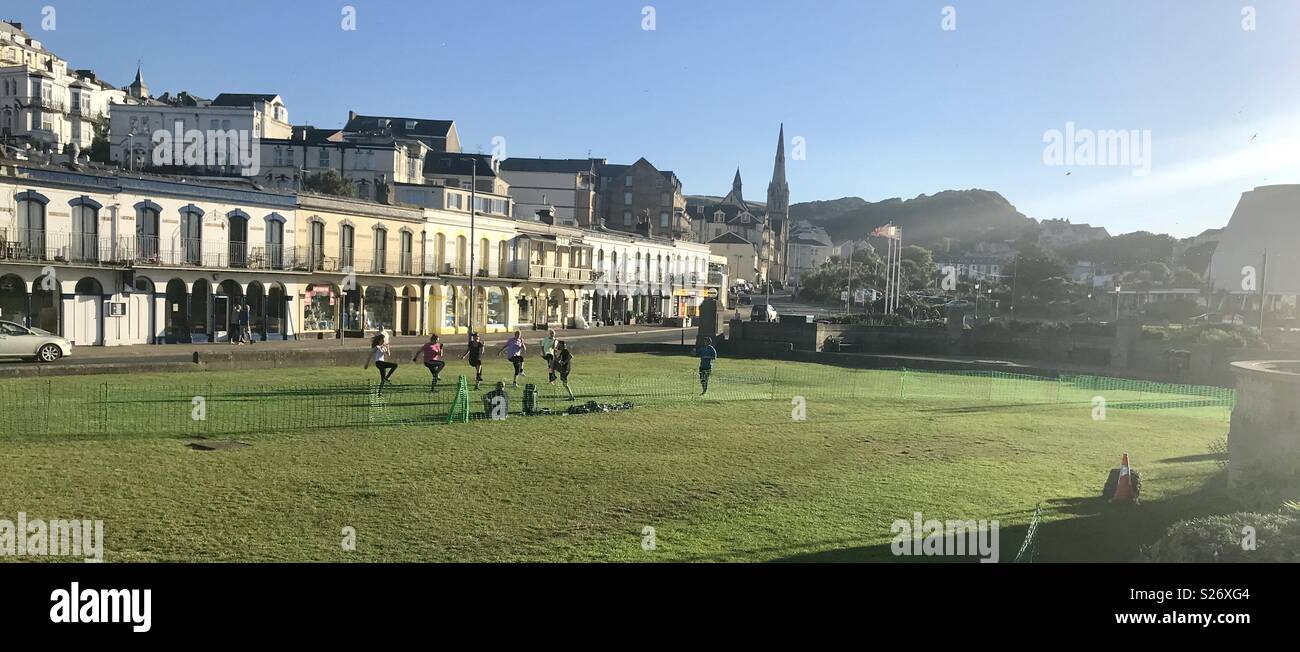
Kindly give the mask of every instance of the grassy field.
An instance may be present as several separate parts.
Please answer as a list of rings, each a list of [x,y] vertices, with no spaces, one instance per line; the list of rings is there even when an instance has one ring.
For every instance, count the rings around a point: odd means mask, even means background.
[[[444,423],[452,388],[430,395],[424,368],[404,364],[381,400],[372,392],[373,370],[330,368],[11,380],[0,381],[0,517],[103,519],[106,561],[772,561],[890,561],[890,523],[919,511],[927,518],[999,520],[1001,561],[1013,559],[1035,507],[1042,504],[1039,561],[1127,561],[1175,520],[1227,511],[1219,466],[1208,446],[1226,433],[1228,407],[1187,387],[1178,391],[1084,379],[1047,381],[991,375],[849,370],[819,365],[752,360],[722,360],[706,397],[700,397],[692,359],[668,356],[609,354],[578,357],[573,380],[579,401],[632,401],[628,412]],[[1125,451],[1144,476],[1143,506],[1115,508],[1097,498],[1107,473]],[[559,389],[543,385],[542,405],[559,412],[570,404]],[[507,362],[490,360],[488,381],[509,373]],[[642,529],[655,527],[656,550],[642,550]],[[356,528],[356,550],[341,547],[343,527]],[[199,451],[191,444],[245,443],[231,449]],[[1106,399],[1106,419],[1094,420],[1094,395]],[[530,359],[530,381],[544,383],[544,367]],[[193,420],[195,396],[202,397],[206,420]],[[792,419],[794,403],[806,404],[806,421]],[[447,377],[466,368],[453,361]],[[511,411],[522,403],[514,390]]]

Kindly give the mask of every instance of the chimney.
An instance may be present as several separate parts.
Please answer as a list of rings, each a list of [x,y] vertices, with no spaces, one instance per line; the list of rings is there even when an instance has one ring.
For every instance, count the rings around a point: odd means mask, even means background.
[[[349,113],[349,122],[357,117],[357,113],[354,111],[350,110]]]
[[[554,209],[550,207],[546,207],[536,211],[536,219],[539,221],[549,225],[555,225]]]

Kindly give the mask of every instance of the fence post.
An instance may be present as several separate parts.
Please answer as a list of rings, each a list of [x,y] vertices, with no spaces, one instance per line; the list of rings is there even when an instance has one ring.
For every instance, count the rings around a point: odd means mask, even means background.
[[[101,404],[100,434],[106,434],[110,432],[108,425],[109,414],[108,401],[108,384],[106,380],[102,385]]]
[[[905,367],[903,367],[900,377],[899,390],[899,394],[898,398],[901,400],[905,398],[905,386],[908,369]]]
[[[769,400],[775,400],[776,396],[775,391],[776,388],[777,374],[779,367],[780,366],[774,365],[773,370],[769,394]]]

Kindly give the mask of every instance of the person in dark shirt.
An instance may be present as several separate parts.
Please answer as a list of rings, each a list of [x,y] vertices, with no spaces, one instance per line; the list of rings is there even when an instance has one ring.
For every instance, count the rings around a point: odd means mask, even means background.
[[[571,351],[563,341],[557,341],[555,345],[555,351],[552,362],[553,372],[558,375],[561,382],[569,396],[570,401],[576,400],[568,381],[571,370],[573,356]]]
[[[470,341],[466,352],[462,354],[461,359],[468,358],[468,362],[476,371],[474,389],[477,390],[482,380],[482,356],[484,349],[484,345],[478,332],[470,334]]]

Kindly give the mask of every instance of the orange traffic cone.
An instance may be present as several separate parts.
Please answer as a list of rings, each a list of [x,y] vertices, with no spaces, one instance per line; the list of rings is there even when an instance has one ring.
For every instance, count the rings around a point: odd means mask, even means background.
[[[1136,497],[1133,486],[1131,469],[1128,454],[1124,452],[1122,459],[1114,495],[1111,502],[1135,502]]]

